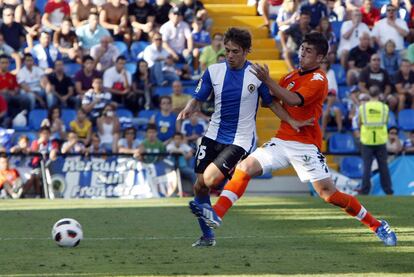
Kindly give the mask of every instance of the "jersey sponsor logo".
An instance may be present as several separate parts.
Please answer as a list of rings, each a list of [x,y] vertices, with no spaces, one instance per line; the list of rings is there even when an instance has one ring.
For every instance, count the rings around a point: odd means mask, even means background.
[[[291,82],[290,82],[286,88],[286,89],[290,91],[295,85],[295,82],[293,81]]]
[[[318,80],[323,81],[324,79],[323,75],[319,73],[313,73],[313,77],[312,77],[311,81],[315,80],[316,81]]]
[[[198,93],[200,90],[202,85],[203,79],[200,79],[197,86],[195,90],[195,93]]]
[[[249,92],[252,93],[255,91],[256,87],[254,84],[249,84],[248,87],[247,86]]]

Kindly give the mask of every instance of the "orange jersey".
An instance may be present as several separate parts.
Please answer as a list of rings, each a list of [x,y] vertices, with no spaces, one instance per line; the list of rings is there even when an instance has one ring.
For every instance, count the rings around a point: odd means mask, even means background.
[[[283,103],[283,108],[287,111],[290,117],[298,121],[303,121],[313,117],[315,117],[314,126],[309,126],[301,127],[299,132],[295,131],[287,122],[282,121],[280,127],[276,133],[276,137],[288,141],[295,141],[307,144],[315,144],[320,150],[322,143],[322,135],[318,121],[322,114],[323,103],[328,93],[328,82],[325,73],[320,69],[315,69],[310,71],[302,72],[296,70],[282,77],[279,83],[280,86],[288,90],[292,93],[297,93],[302,97],[303,105],[299,106],[289,106]]]
[[[19,179],[19,174],[17,170],[15,169],[8,169],[0,171],[0,188],[2,188],[5,183],[8,182],[13,183],[18,177]]]

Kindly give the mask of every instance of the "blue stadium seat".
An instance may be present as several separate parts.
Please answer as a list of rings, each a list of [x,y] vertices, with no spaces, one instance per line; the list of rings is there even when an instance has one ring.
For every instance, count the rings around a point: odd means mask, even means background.
[[[276,38],[278,34],[279,30],[279,29],[278,25],[276,21],[273,21],[271,25],[271,37]]]
[[[138,114],[138,118],[148,119],[148,120],[159,110],[155,110],[156,109],[152,110],[141,110]]]
[[[74,120],[75,120],[77,113],[74,109],[62,109],[62,117],[61,115],[62,120],[65,125],[66,129],[69,130],[70,128],[70,122]]]
[[[130,53],[131,51],[131,60],[135,61],[139,60],[138,55],[151,43],[144,41],[136,41],[132,43],[131,46]]]
[[[167,95],[171,95],[172,93],[172,88],[169,86],[164,87],[160,86],[156,87],[155,87],[154,91],[154,95],[163,96]]]
[[[329,152],[332,153],[355,153],[357,152],[357,148],[354,139],[352,135],[345,133],[346,134],[340,133],[334,133],[329,139]]]
[[[396,117],[394,113],[395,112],[389,111],[388,126],[388,128],[392,127],[396,127],[398,126],[397,123]]]
[[[45,109],[35,109],[31,111],[30,111],[28,116],[29,124],[29,125],[31,129],[36,131],[40,129],[41,122],[47,117],[47,110]]]
[[[42,15],[43,15],[45,6],[47,2],[47,0],[36,0],[36,4],[35,4],[36,6],[39,10]]]
[[[398,124],[399,128],[405,131],[410,131],[414,130],[414,110],[412,109],[403,109],[405,110],[401,110],[398,115]]]
[[[343,100],[344,99],[345,99],[349,96],[350,92],[350,88],[348,86],[344,85],[339,85],[338,88],[338,95],[339,99]]]
[[[340,167],[340,172],[344,175],[350,178],[362,178],[363,172],[363,162],[361,158],[361,157],[356,156],[352,156],[350,157],[345,157],[341,160]]]
[[[186,86],[188,87],[184,87],[184,91],[182,91],[186,94],[193,95],[194,92],[196,88],[196,86]]]
[[[388,0],[374,0],[373,3],[374,7],[379,8],[380,8],[384,5],[388,4],[391,2]]]
[[[337,40],[339,41],[340,39],[340,32],[343,22],[344,21],[334,21],[332,22],[331,23],[332,31],[333,31],[335,35]]]
[[[119,51],[119,55],[129,56],[128,55],[128,47],[126,43],[122,41],[114,41],[113,44],[118,50]]]
[[[335,74],[335,76],[339,87],[340,86],[346,85],[346,74],[345,70],[342,66],[341,64],[333,64],[332,63],[331,68],[334,72]]]
[[[134,62],[129,62],[125,64],[125,69],[132,74],[134,74],[136,72],[137,64]]]
[[[132,112],[130,110],[123,108],[118,108],[116,111],[117,116],[119,117],[123,117],[132,118],[133,116]]]
[[[80,64],[76,63],[66,63],[65,62],[64,67],[65,74],[72,78],[73,78],[78,71],[82,68]]]

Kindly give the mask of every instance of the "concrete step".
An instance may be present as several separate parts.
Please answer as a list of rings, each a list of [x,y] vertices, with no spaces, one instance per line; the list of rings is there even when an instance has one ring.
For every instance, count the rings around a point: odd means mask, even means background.
[[[204,5],[209,4],[246,4],[246,0],[204,0],[202,1]]]
[[[265,39],[269,37],[268,31],[265,29],[253,27],[235,26],[231,26],[234,27],[238,27],[247,29],[251,34],[253,39],[253,40],[258,39]],[[219,33],[225,33],[229,26],[225,26],[213,25],[211,32],[213,34],[218,32]]]
[[[275,59],[275,60],[279,59],[280,56],[279,51],[277,48],[265,48],[263,49],[252,47],[252,51],[248,56],[247,58],[250,60],[270,59]]]
[[[256,28],[262,26],[264,23],[263,18],[259,16],[230,16],[232,17],[226,16],[214,16],[216,17],[212,17],[213,21],[213,24],[219,26],[237,26],[250,27],[254,27]]]
[[[252,6],[248,6],[245,4],[205,4],[204,6],[208,12],[209,15],[214,18],[214,17],[223,16],[256,16],[256,7]]]

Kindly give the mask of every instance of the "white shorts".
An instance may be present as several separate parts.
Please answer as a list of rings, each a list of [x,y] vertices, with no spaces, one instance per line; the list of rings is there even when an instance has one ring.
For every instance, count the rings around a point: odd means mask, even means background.
[[[261,165],[264,174],[276,170],[288,167],[289,165],[293,166],[301,182],[313,182],[331,177],[331,175],[324,156],[315,145],[302,143],[294,141],[287,141],[276,138],[273,138],[261,147],[256,149],[250,156],[254,157]]]

